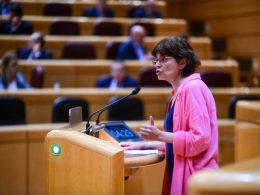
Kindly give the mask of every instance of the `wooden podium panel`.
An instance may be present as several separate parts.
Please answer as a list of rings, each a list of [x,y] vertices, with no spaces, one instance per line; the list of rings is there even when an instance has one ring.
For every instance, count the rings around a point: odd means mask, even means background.
[[[81,133],[76,131],[53,130],[46,137],[45,147],[46,163],[46,194],[93,194],[116,195],[124,194],[124,156],[123,149],[119,147],[116,147],[111,144],[90,136]],[[60,154],[55,156],[52,152],[52,147],[56,145],[60,146],[61,151]]]
[[[13,131],[5,132],[0,131],[0,174],[0,194],[17,194],[24,195],[28,194],[27,187],[28,183],[26,175],[27,169],[28,169],[26,155],[27,157],[27,153],[26,132],[17,132]]]
[[[28,169],[26,174],[28,179],[28,189],[29,193],[27,194],[43,194],[45,190],[45,185],[46,181],[45,172],[44,143],[45,137],[49,131],[63,127],[66,124],[60,123],[58,124],[42,124],[26,125],[24,126],[24,130],[27,126],[26,132],[27,138],[27,157],[26,155],[27,161]]]

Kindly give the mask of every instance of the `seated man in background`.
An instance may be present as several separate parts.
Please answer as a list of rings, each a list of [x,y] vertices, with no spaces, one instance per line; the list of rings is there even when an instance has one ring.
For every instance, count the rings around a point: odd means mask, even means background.
[[[147,54],[144,42],[144,39],[146,35],[146,31],[145,30],[142,26],[138,25],[134,25],[130,30],[130,38],[128,41],[121,44],[118,50],[117,59],[120,60],[144,60],[148,59],[149,55]]]
[[[26,81],[22,73],[18,71],[18,58],[15,52],[11,51],[10,52],[6,52],[2,58],[1,70],[0,83],[0,90],[5,89],[11,90],[15,90],[24,88],[28,88],[30,87],[28,83]]]
[[[16,5],[14,4],[18,4],[14,2],[11,2],[11,0],[2,0],[0,3],[0,15],[5,16],[7,16],[8,15],[10,11],[10,7]]]
[[[111,69],[110,72],[111,76],[103,76],[98,79],[96,83],[96,87],[104,88],[108,88],[112,90],[113,90],[120,87],[136,87],[137,85],[137,81],[133,78],[132,77],[127,75],[127,68],[122,62],[116,61],[111,65]]]
[[[83,14],[83,16],[90,17],[114,17],[114,10],[112,8],[108,7],[107,3],[105,2],[108,0],[97,0],[97,2],[96,6],[86,9],[85,10]]]
[[[32,29],[32,24],[27,21],[22,20],[23,15],[23,11],[19,4],[14,4],[10,6],[10,11],[8,16],[8,20],[4,22],[3,27],[3,33],[6,34],[31,34],[33,30]]]
[[[18,53],[20,59],[34,60],[35,59],[52,59],[52,55],[48,50],[44,49],[45,40],[44,39],[44,35],[40,32],[34,32],[30,37],[30,38],[28,42],[28,46],[24,48],[19,49]]]
[[[157,9],[156,5],[156,1],[154,0],[146,0],[145,5],[144,7],[141,7],[136,10],[133,15],[133,18],[162,18],[162,16],[161,12]]]

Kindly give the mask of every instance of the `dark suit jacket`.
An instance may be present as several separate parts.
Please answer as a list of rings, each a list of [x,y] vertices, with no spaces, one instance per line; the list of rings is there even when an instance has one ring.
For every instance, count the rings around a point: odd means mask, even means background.
[[[138,56],[136,52],[135,48],[132,41],[130,40],[121,44],[118,50],[117,59],[118,60],[138,60]],[[145,47],[144,49],[143,47],[144,51],[146,51]]]
[[[31,54],[31,52],[32,50],[27,48],[23,48],[19,50],[18,53],[20,59],[28,59]],[[35,59],[52,59],[52,55],[48,50],[44,49],[43,49],[38,57],[32,58]]]
[[[0,2],[0,15],[8,15],[10,11],[10,7],[13,6],[17,5],[17,3],[13,2],[7,3],[9,4],[5,4],[2,2]]]
[[[112,81],[112,77],[107,76],[103,76],[99,78],[96,83],[96,87],[104,88],[108,88],[110,85]],[[137,81],[131,77],[130,76],[126,76],[123,82],[122,87],[136,87],[137,85]]]
[[[31,23],[30,23],[26,21],[21,21],[20,25],[19,26],[15,31],[11,31],[11,23],[9,22],[5,22],[3,25],[3,33],[6,34],[31,34],[33,30]]]
[[[85,10],[83,14],[83,16],[90,17],[99,17],[101,16],[97,7],[95,7],[97,6],[86,9]],[[114,12],[112,8],[107,7],[105,10],[104,15],[104,17],[114,17]]]
[[[162,16],[159,10],[158,12],[157,10],[153,12],[151,16],[149,16],[145,9],[146,8],[140,8],[136,10],[133,15],[133,18],[162,18]]]

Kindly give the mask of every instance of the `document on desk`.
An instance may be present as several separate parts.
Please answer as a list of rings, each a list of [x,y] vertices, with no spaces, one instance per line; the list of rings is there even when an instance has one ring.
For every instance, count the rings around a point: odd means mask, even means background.
[[[124,153],[127,154],[158,154],[158,150],[156,149],[150,149],[148,150],[124,150]]]

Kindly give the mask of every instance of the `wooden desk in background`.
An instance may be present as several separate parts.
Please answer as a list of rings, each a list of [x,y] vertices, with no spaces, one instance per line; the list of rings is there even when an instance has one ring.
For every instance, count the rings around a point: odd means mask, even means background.
[[[32,70],[36,65],[40,65],[44,68],[45,72],[44,83],[44,87],[53,87],[54,81],[59,81],[62,88],[63,87],[95,87],[96,79],[102,75],[108,75],[110,72],[110,65],[114,62],[110,60],[35,60],[31,61],[23,60],[18,61],[20,65],[20,69],[25,75],[27,80],[30,81],[30,75]],[[218,71],[224,71],[230,73],[232,76],[232,86],[237,88],[238,84],[238,65],[236,61],[230,60],[201,60],[202,64],[199,68],[200,72],[213,70]],[[139,75],[141,69],[145,67],[152,67],[151,61],[141,61],[129,60],[124,62],[127,67],[129,74],[137,79]]]
[[[87,42],[91,44],[95,47],[96,51],[96,59],[105,59],[105,50],[107,43],[112,41],[117,42],[123,42],[128,40],[128,37],[114,37],[92,36],[51,36],[49,35],[45,37],[46,42],[44,47],[48,48],[53,55],[54,58],[60,58],[61,56],[63,45],[67,42],[73,41],[78,42]],[[0,54],[2,57],[4,53],[9,50],[16,50],[21,47],[25,47],[28,43],[29,36],[24,36],[0,35],[0,42],[1,46],[0,50]],[[211,40],[207,37],[202,38],[190,37],[189,42],[196,52],[200,59],[211,59]],[[156,43],[160,41],[164,37],[146,37],[145,42],[148,51],[151,52]]]
[[[144,2],[140,1],[120,1],[112,0],[108,1],[107,0],[107,5],[113,9],[114,9],[115,18],[116,17],[126,17],[127,12],[129,8],[139,6],[144,6]],[[42,15],[44,6],[44,5],[49,2],[45,0],[14,0],[14,2],[19,2],[19,3],[22,7],[24,11],[24,15]],[[63,0],[62,3],[65,3],[70,5],[72,9],[72,15],[75,16],[82,16],[84,9],[91,7],[96,5],[96,2],[91,0]],[[160,11],[164,17],[167,17],[167,3],[164,1],[156,1],[156,6]]]
[[[260,171],[259,173],[260,165],[260,158],[258,157],[256,158],[228,165],[216,170],[205,170],[194,174],[191,178],[189,182],[189,195],[232,195],[236,194],[237,195],[253,195],[260,194]]]
[[[27,125],[0,126],[0,192],[3,194],[18,194],[22,195],[29,194],[44,194],[45,180],[44,146],[44,140],[47,133],[52,130],[61,128],[68,124],[29,124]],[[161,190],[156,187],[162,184],[164,169],[164,161],[152,167],[148,166],[140,169],[125,182],[126,192],[129,194],[134,194],[130,192],[134,189],[138,189],[141,193],[145,191],[148,194],[159,194]],[[218,120],[219,136],[219,157],[221,165],[234,162],[234,132],[235,120]],[[137,131],[142,123],[148,123],[148,121],[132,121],[130,122],[126,122],[131,128]],[[163,130],[163,121],[156,120],[154,124]],[[144,177],[149,176],[149,181]],[[137,180],[139,183],[133,182]]]
[[[235,143],[236,141],[235,154],[235,160],[236,162],[258,157],[260,156],[260,101],[239,101],[236,106],[236,124],[235,128],[236,132]]]
[[[94,35],[94,29],[93,27],[96,22],[104,21],[105,22],[114,22],[119,23],[122,27],[122,36],[129,36],[129,26],[135,22],[139,22],[153,24],[155,28],[155,36],[174,36],[182,34],[183,35],[187,34],[188,30],[187,24],[186,20],[182,19],[141,19],[119,18],[98,18],[76,17],[63,17],[43,16],[24,16],[23,19],[30,22],[33,26],[33,30],[41,32],[45,34],[49,34],[49,29],[52,22],[57,21],[69,21],[77,23],[79,25],[79,29],[80,35]]]
[[[133,90],[128,88],[119,89],[115,91],[109,91],[108,89],[86,88],[72,88],[60,89],[58,90],[46,88],[47,89],[36,89],[13,91],[15,92],[7,91],[1,91],[0,96],[13,96],[21,98],[25,102],[26,108],[27,119],[28,123],[49,123],[51,120],[52,107],[53,103],[56,98],[61,96],[70,97],[79,97],[85,99],[89,102],[89,113],[92,113],[97,110],[106,105],[109,101],[112,96],[123,96],[128,94]],[[171,88],[143,88],[136,97],[140,98],[144,104],[144,116],[146,120],[151,115],[153,115],[155,119],[163,119],[165,115],[166,105],[171,93]],[[230,98],[234,95],[252,95],[260,97],[260,88],[211,88],[211,90],[215,99],[216,103],[218,118],[227,118],[228,114],[228,110]],[[107,111],[101,115],[101,120],[107,120]]]

